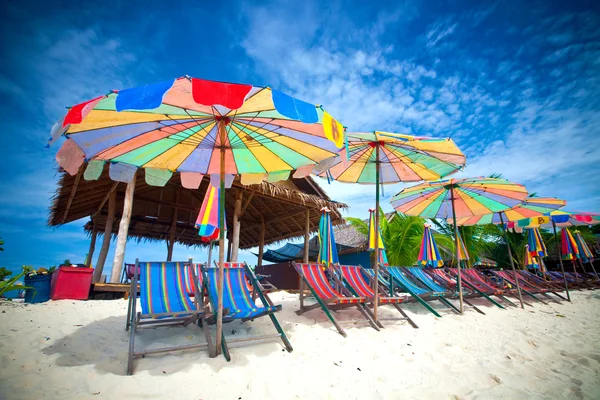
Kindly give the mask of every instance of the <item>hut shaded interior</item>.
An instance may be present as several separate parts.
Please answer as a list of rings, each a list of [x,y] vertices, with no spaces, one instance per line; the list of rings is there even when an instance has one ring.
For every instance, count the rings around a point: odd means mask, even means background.
[[[309,177],[272,183],[264,182],[258,185],[243,186],[236,178],[231,189],[226,190],[226,211],[228,232],[232,232],[235,198],[242,195],[241,207],[239,249],[258,247],[262,221],[265,225],[265,245],[305,234],[307,210],[309,214],[311,232],[318,231],[320,209],[325,206],[331,208],[333,224],[343,223],[339,209],[348,207],[342,203],[331,201],[322,189]],[[164,187],[149,186],[144,179],[145,170],[139,169],[137,174],[132,213],[128,237],[159,241],[167,240],[174,226],[174,242],[186,245],[203,245],[194,225],[209,184],[209,177],[205,176],[198,190],[185,189],[181,184],[179,174],[175,172]],[[83,179],[82,172],[87,166],[83,165],[77,175],[72,176],[63,171],[50,211],[49,226],[57,226],[87,217],[93,217],[98,232],[104,232],[108,211],[108,198],[111,191],[116,191],[116,214],[112,233],[117,235],[125,194],[126,184],[110,180],[107,165],[98,180],[88,181]],[[89,232],[94,228],[90,221],[84,228]]]

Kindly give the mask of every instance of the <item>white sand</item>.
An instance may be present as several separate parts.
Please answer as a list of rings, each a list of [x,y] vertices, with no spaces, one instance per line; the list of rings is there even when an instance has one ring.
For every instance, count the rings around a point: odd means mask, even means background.
[[[120,399],[143,398],[199,399],[344,399],[455,398],[476,399],[573,398],[600,399],[600,291],[574,292],[572,304],[534,304],[534,308],[502,310],[478,300],[487,316],[469,310],[463,317],[444,311],[440,320],[418,305],[405,307],[421,329],[414,329],[404,322],[387,322],[385,329],[378,333],[367,325],[348,326],[346,340],[338,334],[319,309],[297,317],[298,296],[282,292],[271,295],[274,301],[285,307],[278,317],[295,349],[293,353],[283,352],[281,342],[253,343],[231,348],[232,362],[228,364],[222,356],[210,360],[205,350],[146,357],[135,362],[135,376],[125,376],[128,336],[124,329],[127,301],[57,301],[33,305],[0,304],[0,399]],[[138,335],[147,343],[163,346],[205,340],[198,327],[147,330]],[[226,324],[226,334],[275,333],[269,318],[251,322]],[[359,318],[356,311],[342,311],[339,320]],[[384,307],[384,316],[396,316],[395,312]]]

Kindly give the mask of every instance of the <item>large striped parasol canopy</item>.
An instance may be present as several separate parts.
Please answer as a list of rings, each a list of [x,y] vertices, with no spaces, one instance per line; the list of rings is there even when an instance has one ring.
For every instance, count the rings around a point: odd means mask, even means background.
[[[321,209],[321,216],[319,226],[318,241],[319,239],[319,250],[317,262],[324,265],[329,266],[333,264],[338,264],[339,260],[332,223],[330,215],[330,210],[325,207]]]
[[[512,222],[528,218],[538,217],[563,207],[567,204],[565,200],[552,197],[543,198],[533,197],[528,197],[522,202],[509,209],[495,213],[471,216],[472,217],[457,218],[458,226],[497,224]]]
[[[378,256],[377,261],[379,265],[386,266],[390,266],[388,261],[384,243],[381,234],[380,228],[377,235],[375,235],[375,209],[369,209],[370,216],[369,221],[369,238],[368,236],[369,244],[369,251],[375,251],[378,247]],[[378,245],[376,245],[376,240],[378,240]]]
[[[527,196],[527,192],[524,186],[503,179],[483,177],[479,178],[451,179],[422,183],[404,189],[391,199],[392,206],[399,212],[409,215],[419,216],[423,218],[435,218],[446,219],[456,217],[457,219],[501,212],[521,203]],[[456,214],[452,213],[454,208]]]
[[[416,182],[424,180],[436,180],[451,174],[463,168],[466,162],[466,158],[451,138],[442,138],[421,137],[402,134],[375,131],[366,133],[347,133],[347,147],[340,152],[331,163],[327,171],[322,171],[319,175],[323,177],[329,177],[337,181],[364,184],[388,184],[402,182]],[[377,166],[379,166],[379,178],[377,178]]]
[[[440,254],[432,234],[431,229],[429,224],[424,224],[424,231],[419,253],[418,260],[419,265],[421,266],[434,268],[443,266],[443,260]]]
[[[176,171],[182,173],[182,182],[186,188],[195,185],[200,174],[220,174],[220,150],[224,148],[224,174],[239,174],[249,182],[265,179],[286,179],[290,171],[309,165],[314,165],[324,159],[335,156],[344,143],[343,126],[320,107],[301,101],[268,87],[210,81],[188,77],[108,93],[72,107],[53,129],[52,141],[62,134],[68,139],[57,154],[58,164],[74,175],[85,160],[111,163],[111,178],[118,177],[121,170],[142,167],[151,175],[168,175]]]

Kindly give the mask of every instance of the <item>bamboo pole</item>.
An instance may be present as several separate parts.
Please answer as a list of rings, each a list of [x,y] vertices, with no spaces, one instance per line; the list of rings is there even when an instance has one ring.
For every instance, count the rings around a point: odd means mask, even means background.
[[[169,232],[168,247],[167,261],[172,261],[172,256],[174,248],[175,238],[176,227],[178,216],[178,208],[176,205],[174,208],[171,225]],[[176,192],[175,199],[175,203],[178,204],[180,199],[180,188],[178,187]]]
[[[558,256],[564,283],[568,301],[571,302],[571,300],[566,277],[562,258],[561,253],[560,245],[558,241],[558,237],[556,227],[556,225],[554,221],[552,221],[553,229],[556,245],[557,250],[557,254]]]
[[[261,214],[260,220],[261,218],[261,226],[259,242],[260,242],[259,246],[258,263],[258,267],[262,267],[263,263],[264,248],[265,234],[266,227],[265,225],[264,218]]]
[[[239,188],[236,192],[235,204],[234,205],[233,228],[232,236],[231,253],[231,261],[236,262],[238,261],[240,234],[241,223],[240,220],[242,213],[242,208],[243,192]]]
[[[225,163],[226,121],[222,119],[218,121],[218,126],[220,137],[220,175],[219,208],[219,262],[218,269],[217,292],[217,310],[216,333],[216,355],[221,354],[223,307],[223,292],[224,270],[225,245],[224,240],[225,223],[224,219],[225,197]]]
[[[505,240],[507,244],[508,253],[511,266],[515,279],[515,281],[517,288],[519,300],[520,300],[521,308],[524,309],[524,307],[519,281],[514,264],[514,262],[510,245],[506,228],[504,225],[503,216],[502,218],[502,213],[499,213],[502,227],[504,234]]]
[[[85,264],[88,267],[90,267],[92,263],[92,259],[95,249],[96,242],[97,236],[97,221],[94,217],[93,222],[93,228],[88,253]]]
[[[126,247],[129,226],[131,218],[136,179],[137,174],[134,174],[132,180],[127,185],[122,216],[121,217],[117,239],[117,244],[115,252],[111,274],[111,278],[110,282],[117,283],[119,282],[122,270]]]
[[[380,175],[380,168],[379,153],[380,151],[379,144],[376,144],[375,148],[376,186],[376,196],[375,219],[375,252],[374,273],[373,292],[374,290],[373,307],[373,315],[375,323],[378,323],[379,281],[378,277],[379,273],[379,242],[378,238],[379,230],[379,213],[380,191],[379,185]]]
[[[108,213],[104,233],[103,240],[99,255],[93,275],[93,282],[96,283],[100,281],[110,245],[115,215],[116,203],[116,190],[114,190],[115,186],[113,184],[108,197]]]
[[[462,315],[464,310],[463,307],[462,276],[461,278],[461,264],[459,258],[459,252],[458,229],[455,208],[454,186],[452,183],[450,188],[451,194],[451,200],[453,220],[454,227],[455,245],[455,258],[457,262],[457,269],[458,273],[457,278],[459,298],[460,308],[460,314]]]

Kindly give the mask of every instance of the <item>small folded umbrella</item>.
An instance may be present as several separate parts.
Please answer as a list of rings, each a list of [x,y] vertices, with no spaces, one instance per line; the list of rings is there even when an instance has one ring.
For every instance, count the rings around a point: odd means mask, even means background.
[[[199,231],[199,235],[202,240],[209,243],[208,266],[210,266],[212,261],[212,252],[213,242],[219,238],[219,220],[220,194],[220,189],[210,185],[206,193],[198,216],[196,221],[195,226]],[[223,215],[224,221],[223,226],[226,230],[226,221],[225,212],[223,209]]]
[[[577,244],[577,247],[579,251],[579,259],[583,262],[588,262],[592,268],[597,278],[599,278],[597,273],[593,264],[594,258],[593,254],[589,248],[583,237],[579,231],[575,231],[575,235],[574,237]]]
[[[339,263],[339,261],[333,228],[329,209],[325,207],[321,209],[321,214],[318,237],[319,241],[319,252],[317,260],[318,263],[328,266]]]
[[[378,257],[377,262],[381,265],[385,266],[389,266],[389,264],[386,253],[385,249],[385,245],[382,238],[380,229],[377,236],[378,240],[378,246],[375,242],[376,240],[375,229],[375,209],[369,209],[370,214],[369,223],[369,251],[375,251],[378,247]]]
[[[583,265],[579,259],[579,251],[577,243],[568,228],[564,227],[561,230],[561,255],[563,260],[571,261],[573,266],[574,271],[577,272],[576,267],[576,261],[579,261],[581,268],[585,272]],[[577,279],[578,281],[577,275],[575,275]]]
[[[465,245],[459,230],[458,235],[458,241],[459,245],[458,250],[458,260],[461,261],[465,261],[469,260],[469,256],[468,251]]]
[[[424,224],[424,231],[418,258],[418,262],[421,266],[434,268],[443,266],[443,261],[431,232],[430,224]]]
[[[540,269],[546,279],[546,268],[543,259],[547,254],[547,249],[540,232],[538,228],[528,228],[527,231],[528,238],[528,242],[527,246],[530,257],[537,259],[537,265],[536,269]]]
[[[537,260],[536,257],[532,256],[532,254],[529,250],[529,245],[525,245],[525,252],[524,263],[525,267],[535,269],[540,269],[540,265]]]

